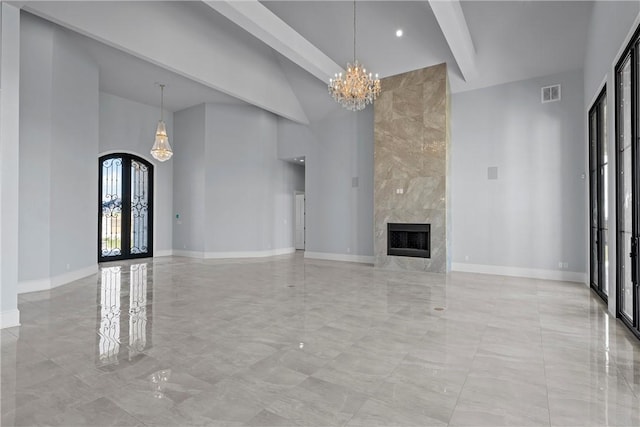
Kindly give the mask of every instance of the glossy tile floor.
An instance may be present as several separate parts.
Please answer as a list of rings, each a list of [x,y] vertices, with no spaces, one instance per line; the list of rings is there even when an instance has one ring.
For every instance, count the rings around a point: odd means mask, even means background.
[[[22,327],[2,330],[1,388],[2,426],[21,425],[97,426],[102,425],[327,426],[499,426],[640,425],[640,343],[619,322],[605,313],[603,304],[581,284],[455,273],[448,276],[380,271],[364,265],[305,260],[298,254],[266,259],[232,261],[171,258],[103,265],[99,274],[50,291],[19,296]]]

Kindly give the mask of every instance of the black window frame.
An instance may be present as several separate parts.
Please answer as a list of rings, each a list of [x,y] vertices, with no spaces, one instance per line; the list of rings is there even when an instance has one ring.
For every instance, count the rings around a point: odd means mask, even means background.
[[[638,171],[640,164],[638,157],[638,138],[640,122],[638,117],[640,81],[638,62],[638,55],[640,55],[640,25],[634,33],[614,68],[615,84],[615,128],[616,214],[616,315],[630,330],[636,337],[640,338],[640,305],[638,299],[638,257],[637,244],[632,244],[632,254],[626,253],[624,242],[619,233],[623,228],[622,223],[624,216],[624,194],[621,190],[623,185],[620,171],[623,164],[621,145],[623,119],[620,114],[621,102],[621,86],[620,73],[628,59],[631,65],[631,130],[632,184],[633,210],[632,219],[632,240],[638,241],[640,209],[638,204],[640,203],[640,185]],[[633,318],[629,319],[622,309],[623,297],[621,290],[622,284],[624,260],[628,256],[632,256],[631,271],[632,284],[635,288],[633,294]]]
[[[590,266],[590,287],[608,304],[608,296],[603,289],[603,283],[608,272],[605,268],[604,246],[600,243],[605,241],[604,216],[604,178],[600,172],[603,165],[604,154],[603,150],[605,141],[601,140],[606,120],[603,109],[607,101],[606,85],[604,85],[588,112],[589,154],[589,215],[590,219],[589,226],[589,238],[590,246],[589,250]],[[598,245],[597,250],[598,277],[594,277],[594,269],[592,253],[594,243]],[[592,204],[596,197],[597,211],[597,218],[594,219]],[[592,228],[596,222],[596,242],[593,241]],[[595,136],[592,122],[595,117]],[[595,190],[592,185],[595,172]],[[595,137],[595,148],[593,143]]]

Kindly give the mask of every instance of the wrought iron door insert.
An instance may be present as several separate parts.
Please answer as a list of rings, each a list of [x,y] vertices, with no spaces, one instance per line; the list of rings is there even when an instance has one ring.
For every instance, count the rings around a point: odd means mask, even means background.
[[[141,158],[130,154],[118,153],[101,157],[99,163],[99,199],[98,216],[99,220],[98,237],[98,261],[102,262],[153,256],[153,165]]]

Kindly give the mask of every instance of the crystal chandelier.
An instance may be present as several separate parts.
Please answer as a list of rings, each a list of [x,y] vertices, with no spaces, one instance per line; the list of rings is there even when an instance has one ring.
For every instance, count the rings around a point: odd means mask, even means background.
[[[336,74],[334,78],[330,79],[328,89],[334,100],[341,104],[345,108],[352,111],[359,111],[365,108],[366,104],[372,104],[375,99],[379,96],[381,88],[377,73],[374,80],[372,73],[367,74],[365,68],[356,59],[356,1],[354,0],[353,5],[353,20],[354,32],[353,50],[354,64],[348,63],[346,75],[343,77],[342,73]]]
[[[163,84],[159,84],[161,91],[161,117],[157,127],[154,145],[151,150],[151,154],[153,157],[161,162],[168,160],[172,157],[173,153],[171,148],[166,130],[166,126],[163,120],[163,93],[165,85]]]

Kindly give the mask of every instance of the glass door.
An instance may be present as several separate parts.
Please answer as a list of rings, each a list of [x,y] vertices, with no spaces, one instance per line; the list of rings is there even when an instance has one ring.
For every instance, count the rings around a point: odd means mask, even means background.
[[[617,280],[617,307],[618,315],[624,323],[640,336],[638,309],[638,217],[640,213],[638,209],[638,193],[640,189],[638,171],[638,143],[636,137],[638,133],[638,83],[638,44],[634,43],[616,67],[617,103],[617,136],[616,140],[617,164],[617,257],[618,261]]]
[[[129,154],[111,154],[100,158],[99,167],[99,199],[98,262],[147,257],[153,256],[152,243],[153,217],[152,213],[153,199],[153,166],[145,160]]]
[[[608,283],[608,259],[609,249],[607,240],[608,226],[608,194],[607,190],[608,180],[608,164],[606,122],[606,90],[603,89],[589,112],[589,136],[590,146],[589,150],[590,202],[590,270],[591,286],[606,302],[609,290]]]

